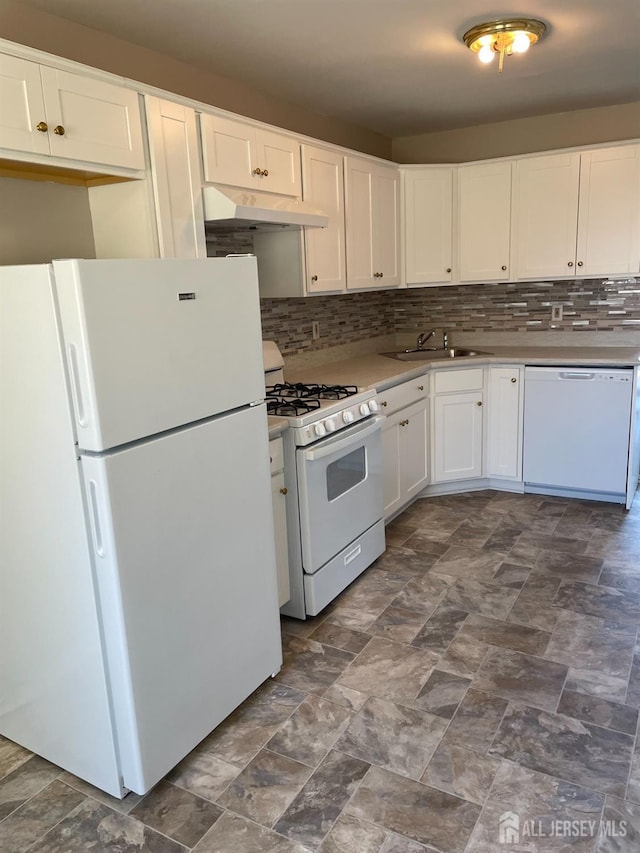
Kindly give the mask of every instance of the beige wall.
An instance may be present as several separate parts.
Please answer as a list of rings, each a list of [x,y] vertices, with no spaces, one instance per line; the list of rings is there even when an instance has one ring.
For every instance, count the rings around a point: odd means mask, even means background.
[[[399,163],[425,163],[458,162],[521,154],[567,147],[605,143],[618,140],[640,138],[640,102],[539,116],[435,133],[394,138],[391,157]]]
[[[0,0],[0,37],[139,81],[283,128],[380,157],[391,158],[391,140],[377,133],[327,117],[263,94],[233,80],[209,73],[169,57],[64,19],[41,12],[12,0]]]
[[[50,262],[54,258],[72,257],[95,258],[95,252],[87,188],[79,186],[73,186],[49,182],[0,177],[0,265],[38,263]]]

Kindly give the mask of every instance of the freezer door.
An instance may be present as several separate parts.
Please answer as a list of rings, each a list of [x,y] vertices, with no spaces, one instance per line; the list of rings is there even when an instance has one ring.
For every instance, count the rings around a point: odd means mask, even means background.
[[[260,317],[255,257],[225,259],[77,260],[54,261],[54,276],[79,446],[85,450],[100,451],[239,407],[264,396]]]
[[[264,403],[103,457],[84,458],[82,464],[90,514],[101,610],[124,783],[139,794],[148,790],[270,675],[281,666],[280,632],[272,516],[266,415]]]

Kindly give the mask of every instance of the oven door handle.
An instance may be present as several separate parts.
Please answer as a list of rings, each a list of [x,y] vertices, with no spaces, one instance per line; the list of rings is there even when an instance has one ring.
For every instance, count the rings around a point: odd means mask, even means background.
[[[323,442],[320,446],[303,451],[304,459],[310,461],[315,461],[324,458],[352,445],[355,440],[360,440],[366,438],[380,429],[385,417],[379,416],[367,421],[365,426],[359,428],[349,432],[349,434],[343,437],[338,437],[334,440],[327,442]]]

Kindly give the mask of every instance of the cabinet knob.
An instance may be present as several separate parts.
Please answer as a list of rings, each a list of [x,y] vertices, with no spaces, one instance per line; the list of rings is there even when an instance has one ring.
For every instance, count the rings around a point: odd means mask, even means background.
[[[507,269],[507,265],[502,265],[501,267],[502,271],[506,271]]]
[[[36,130],[43,133],[48,131],[48,124],[44,121],[40,121],[36,126]]]
[[[578,261],[577,265],[578,267],[582,267],[583,266],[583,262],[582,261]]]
[[[257,167],[253,169],[252,174],[259,176],[261,176],[263,173],[261,169]]]
[[[449,268],[446,268],[446,272],[449,273],[453,272],[451,267],[447,267]]]
[[[517,382],[517,378],[516,377],[512,377],[510,381],[512,382],[510,383],[515,383]]]
[[[53,133],[59,136],[64,136],[65,134],[65,128],[61,125],[57,125],[54,129]]]
[[[311,278],[311,280],[315,282],[316,281],[318,280],[318,276],[317,275],[313,275]]]
[[[387,407],[388,404],[387,401],[381,401],[380,404],[383,407]]]
[[[569,261],[568,263],[568,267],[573,267],[574,264],[573,261]]]
[[[270,174],[269,173],[268,169],[264,169],[262,172],[262,174],[265,178],[266,177]]]
[[[423,385],[419,385],[418,388],[418,390],[422,391],[424,390],[424,386]]]
[[[288,493],[288,489],[286,487],[282,487],[281,489],[280,487],[280,492],[282,495],[286,495]]]
[[[476,405],[479,407],[481,407],[483,405],[482,402],[483,401],[477,401]]]

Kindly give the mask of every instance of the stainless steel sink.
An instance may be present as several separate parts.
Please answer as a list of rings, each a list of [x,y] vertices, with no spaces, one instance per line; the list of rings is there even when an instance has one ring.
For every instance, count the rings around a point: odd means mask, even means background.
[[[435,349],[429,350],[425,348],[421,349],[405,350],[381,353],[382,356],[393,358],[404,361],[436,360],[478,356],[491,355],[489,352],[458,347],[452,347],[448,349]]]

